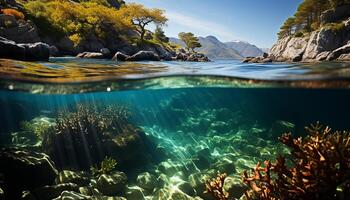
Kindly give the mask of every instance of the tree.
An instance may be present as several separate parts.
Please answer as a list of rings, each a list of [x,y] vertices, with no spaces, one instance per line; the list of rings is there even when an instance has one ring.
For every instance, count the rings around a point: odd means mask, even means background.
[[[146,26],[152,23],[153,23],[160,27],[166,24],[167,20],[167,19],[164,14],[164,11],[160,9],[149,9],[140,4],[132,3],[131,3],[124,6],[120,9],[120,12],[124,13],[124,17],[128,18],[131,22],[135,29],[140,35],[140,39],[143,40],[146,32]]]
[[[157,41],[167,43],[169,42],[169,38],[164,34],[164,32],[160,26],[157,26],[153,34],[153,39]]]
[[[289,36],[293,34],[295,30],[294,31],[295,27],[295,17],[291,17],[287,19],[284,23],[280,29],[280,32],[278,34],[279,38],[282,38],[286,36]]]
[[[200,45],[198,38],[194,36],[194,34],[190,32],[186,33],[182,32],[180,33],[178,34],[180,35],[178,35],[181,40],[185,43],[187,51],[191,52],[190,51],[190,50],[195,53],[195,50],[193,49],[201,47],[201,43]]]

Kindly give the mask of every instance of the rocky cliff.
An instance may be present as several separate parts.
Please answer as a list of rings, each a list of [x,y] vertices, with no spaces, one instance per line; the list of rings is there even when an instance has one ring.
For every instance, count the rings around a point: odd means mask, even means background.
[[[350,61],[350,5],[346,5],[338,8],[335,10],[328,10],[322,14],[321,19],[322,27],[318,30],[312,32],[302,37],[288,36],[277,41],[270,50],[269,55],[271,59],[275,61],[304,62],[309,62],[329,60],[343,60]]]
[[[278,40],[269,51],[269,54],[264,54],[263,56],[246,58],[243,62],[254,62],[252,63],[261,62],[308,62],[331,61],[335,60],[342,61],[350,61],[350,4],[336,8],[335,10],[328,10],[322,13],[321,17],[321,25],[319,29],[309,33],[305,33],[298,37],[296,35],[284,37]]]

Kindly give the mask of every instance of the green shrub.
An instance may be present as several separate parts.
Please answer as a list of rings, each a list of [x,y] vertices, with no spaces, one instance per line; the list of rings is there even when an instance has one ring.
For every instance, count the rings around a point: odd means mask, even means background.
[[[303,37],[304,36],[303,32],[297,32],[297,34],[296,32],[294,36],[297,37]]]
[[[343,30],[344,30],[345,26],[345,24],[341,22],[337,23],[328,23],[323,26],[326,27],[326,28],[331,30],[335,33],[337,33]]]

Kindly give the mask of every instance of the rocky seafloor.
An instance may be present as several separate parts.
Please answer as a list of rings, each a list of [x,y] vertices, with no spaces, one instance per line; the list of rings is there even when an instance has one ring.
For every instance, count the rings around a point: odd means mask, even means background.
[[[7,164],[0,166],[0,185],[2,189],[1,199],[34,199],[38,200],[55,199],[193,199],[213,199],[212,195],[203,193],[206,189],[205,182],[222,172],[227,174],[223,188],[229,193],[232,198],[244,198],[244,192],[249,188],[242,182],[241,178],[243,171],[254,168],[258,161],[271,160],[279,154],[288,154],[289,150],[275,139],[283,132],[291,131],[294,127],[290,122],[277,121],[267,128],[254,121],[247,121],[239,111],[233,111],[227,108],[194,108],[190,110],[180,109],[173,105],[165,104],[162,109],[179,118],[172,125],[165,124],[142,125],[138,128],[122,128],[118,135],[103,133],[100,139],[95,137],[90,141],[87,131],[84,137],[67,137],[70,139],[55,138],[63,132],[54,134],[53,139],[48,136],[43,137],[43,132],[51,127],[57,127],[62,121],[44,116],[39,116],[28,122],[22,123],[20,131],[11,133],[9,143],[1,150],[0,159]],[[103,171],[103,165],[98,173],[93,172],[89,165],[98,167],[108,157],[115,158],[117,163],[109,170]],[[91,145],[93,151],[80,151],[81,147],[89,149]],[[146,115],[151,111],[145,108],[142,113]],[[92,155],[98,151],[101,155]],[[74,114],[66,116],[73,118]],[[74,156],[74,150],[79,152]],[[81,142],[84,138],[87,142]],[[161,114],[162,110],[156,113]]]

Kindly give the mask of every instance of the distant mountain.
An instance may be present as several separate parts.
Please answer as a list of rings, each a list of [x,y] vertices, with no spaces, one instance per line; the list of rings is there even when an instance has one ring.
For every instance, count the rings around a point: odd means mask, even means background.
[[[247,42],[239,41],[235,41],[231,42],[226,42],[225,45],[230,48],[234,49],[240,53],[243,57],[254,57],[261,56],[264,52],[264,51],[254,45]]]
[[[270,50],[270,48],[260,48],[263,52],[268,53]]]
[[[227,58],[240,59],[243,57],[242,56],[239,52],[234,49],[230,48],[213,36],[208,36],[206,37],[199,37],[199,41],[203,47],[195,49],[197,50],[197,51],[205,54],[209,57],[214,59],[217,58]],[[170,41],[174,43],[178,44],[184,47],[185,45],[182,41],[176,38],[170,38]]]

